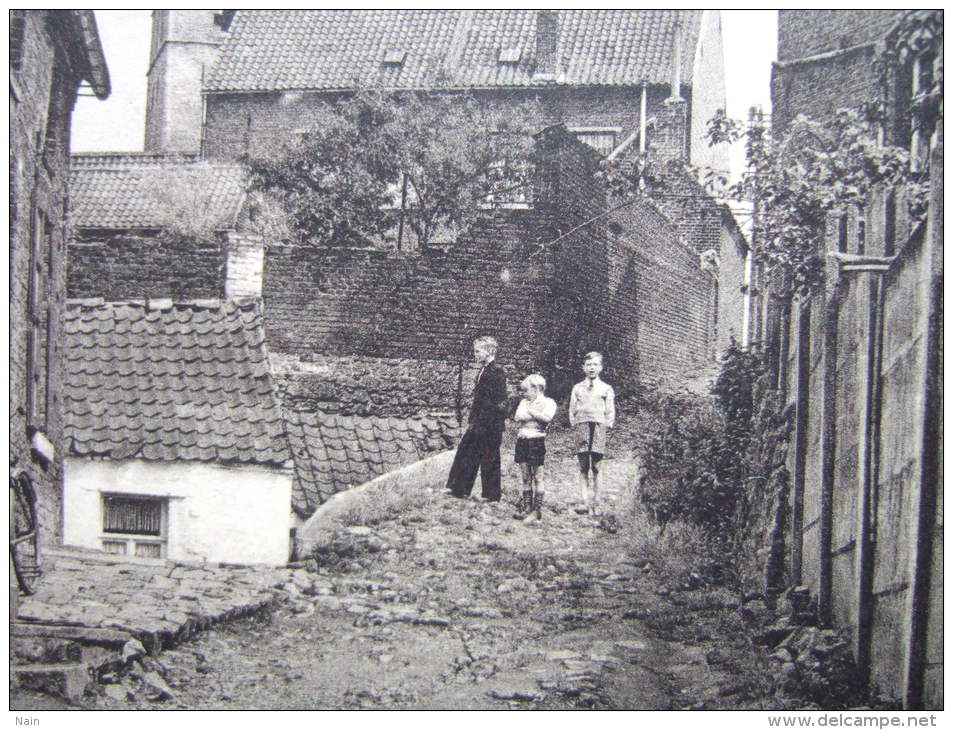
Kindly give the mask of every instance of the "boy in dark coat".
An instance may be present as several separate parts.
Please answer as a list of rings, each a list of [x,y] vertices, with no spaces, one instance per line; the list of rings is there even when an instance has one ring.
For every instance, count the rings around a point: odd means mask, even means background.
[[[467,429],[459,443],[447,482],[447,489],[454,497],[465,498],[471,493],[478,468],[481,473],[482,501],[499,502],[501,498],[501,474],[500,449],[506,414],[507,392],[505,372],[494,362],[498,344],[494,338],[485,336],[475,340],[473,344],[474,361],[481,366],[475,385]]]

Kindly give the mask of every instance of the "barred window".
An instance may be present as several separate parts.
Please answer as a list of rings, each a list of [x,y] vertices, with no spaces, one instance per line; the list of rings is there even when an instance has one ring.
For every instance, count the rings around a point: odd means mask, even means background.
[[[160,500],[125,497],[106,496],[105,501],[104,532],[112,532],[160,536],[161,532],[164,502]]]
[[[164,555],[167,530],[167,512],[168,500],[159,498],[124,495],[103,495],[103,536],[101,540],[102,549],[111,554],[158,558]]]

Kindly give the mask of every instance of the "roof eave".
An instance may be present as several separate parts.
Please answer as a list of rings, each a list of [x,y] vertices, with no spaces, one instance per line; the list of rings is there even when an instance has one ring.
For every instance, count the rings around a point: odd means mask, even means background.
[[[99,36],[93,10],[75,10],[72,11],[80,30],[87,67],[86,79],[98,99],[105,99],[111,94],[111,84],[108,69]]]

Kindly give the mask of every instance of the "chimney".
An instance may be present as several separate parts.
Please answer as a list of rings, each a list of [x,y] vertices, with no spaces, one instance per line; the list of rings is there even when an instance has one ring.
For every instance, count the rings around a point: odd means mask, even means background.
[[[539,81],[555,80],[556,72],[556,55],[558,39],[558,11],[552,10],[539,10],[536,14],[536,64],[533,79]]]
[[[263,288],[264,242],[260,236],[252,235],[240,235],[230,231],[227,235],[227,252],[225,282],[226,298],[243,297],[261,297]]]

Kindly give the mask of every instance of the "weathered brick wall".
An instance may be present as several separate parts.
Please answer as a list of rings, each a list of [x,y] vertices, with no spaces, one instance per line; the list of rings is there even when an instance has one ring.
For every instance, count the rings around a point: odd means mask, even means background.
[[[68,266],[68,295],[73,298],[102,297],[108,301],[147,298],[193,299],[222,297],[225,289],[225,246],[220,242],[206,242],[104,231],[96,233],[84,232],[81,237],[70,240]]]
[[[679,240],[676,228],[652,203],[639,203],[614,212],[611,219],[622,228],[614,239],[634,253],[625,274],[627,279],[626,298],[633,302],[627,325],[635,333],[628,336],[635,341],[629,346],[637,353],[638,378],[678,378],[681,373],[710,360],[714,333],[714,298],[716,282],[714,275],[701,269],[697,255]]]
[[[542,137],[539,196],[534,210],[500,210],[490,213],[472,231],[447,250],[407,253],[295,247],[271,247],[265,255],[264,312],[271,351],[310,360],[318,356],[360,357],[443,362],[452,374],[470,361],[470,344],[475,337],[489,332],[500,341],[499,359],[515,384],[523,374],[539,369],[550,380],[550,392],[559,398],[578,379],[582,354],[592,349],[605,352],[607,380],[623,388],[644,375],[675,374],[709,358],[714,334],[714,276],[701,270],[696,253],[678,241],[677,231],[653,205],[640,202],[608,216],[605,198],[593,174],[598,159],[586,146],[555,133]],[[432,391],[418,399],[430,403]]]
[[[469,361],[471,340],[483,334],[492,334],[500,341],[502,363],[533,362],[536,344],[531,327],[541,282],[538,272],[521,261],[521,242],[535,233],[522,211],[498,211],[447,252],[433,250],[421,254],[300,247],[271,247],[266,253],[264,268],[264,313],[271,351],[309,358],[316,354]],[[504,268],[510,279],[504,282]]]
[[[903,10],[800,10],[780,10],[778,20],[778,60],[784,62],[852,46],[876,40],[884,36],[903,14]]]
[[[63,55],[64,41],[50,37],[56,29],[45,22],[52,11],[23,11],[20,66],[10,70],[10,321],[9,438],[11,460],[16,459],[16,468],[26,470],[37,489],[41,546],[46,549],[60,541],[62,455],[65,449],[61,413],[63,375],[60,354],[65,286],[66,191],[70,115],[78,82]],[[38,262],[40,285],[38,300],[49,303],[49,328],[41,327],[41,339],[49,344],[49,399],[44,412],[36,415],[32,425],[40,429],[55,447],[56,459],[46,467],[31,458],[27,425],[27,343],[30,331],[27,306],[29,294],[29,266],[34,214],[43,213],[50,222],[50,249]],[[44,150],[42,146],[49,132],[51,141]],[[51,108],[55,116],[48,120]],[[46,359],[41,346],[40,357]]]
[[[772,74],[772,111],[774,129],[781,131],[800,114],[816,119],[828,117],[839,108],[855,108],[864,103],[880,99],[873,61],[877,52],[873,46],[854,48],[859,45],[876,41],[884,36],[899,19],[903,10],[783,10],[779,12],[778,33],[779,63],[774,66]],[[853,49],[848,52],[800,64],[795,61],[817,55],[836,52],[844,49]]]
[[[204,156],[216,159],[236,159],[246,152],[256,153],[262,149],[262,143],[270,143],[297,130],[305,130],[314,111],[336,95],[323,93],[284,94],[278,93],[255,94],[206,94],[206,119],[204,137]],[[524,102],[538,102],[542,116],[541,125],[564,123],[569,127],[622,127],[617,143],[638,129],[640,109],[641,89],[636,89],[606,88],[559,88],[540,90],[507,90],[482,92],[481,97],[489,104],[503,108],[515,106]],[[647,97],[647,118],[661,116],[668,93],[667,87],[650,87]]]
[[[845,54],[820,61],[786,67],[775,66],[772,71],[772,120],[775,130],[783,131],[799,114],[815,119],[829,118],[839,108],[856,108],[866,102],[872,102],[878,99],[877,77],[874,68],[875,49],[870,47],[855,50]]]
[[[469,405],[467,399],[478,371],[472,362],[419,358],[380,358],[349,355],[341,356],[314,354],[306,359],[290,355],[272,352],[270,356],[272,370],[282,403],[287,407],[308,412],[336,413],[346,415],[409,418],[437,413],[461,416]]]

